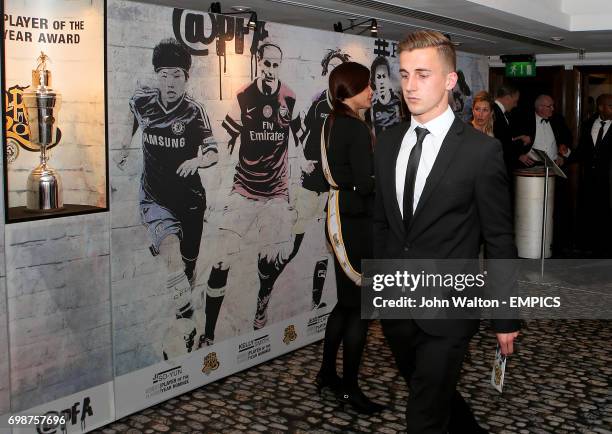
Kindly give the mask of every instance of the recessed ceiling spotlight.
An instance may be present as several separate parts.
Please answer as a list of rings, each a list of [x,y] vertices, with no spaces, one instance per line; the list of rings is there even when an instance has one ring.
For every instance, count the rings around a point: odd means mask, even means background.
[[[238,5],[234,6],[231,6],[231,9],[237,12],[245,12],[250,10],[250,7]]]
[[[559,42],[564,40],[564,37],[558,36],[554,36],[550,38],[551,40],[555,42]]]
[[[452,40],[452,44],[457,47],[462,45],[462,43],[461,42],[453,41]]]

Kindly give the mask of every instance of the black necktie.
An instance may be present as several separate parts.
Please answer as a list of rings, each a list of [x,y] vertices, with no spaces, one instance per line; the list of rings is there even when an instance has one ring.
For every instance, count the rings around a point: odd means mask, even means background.
[[[605,120],[604,122],[602,119],[600,128],[598,132],[597,138],[595,143],[595,147],[599,147],[599,146],[603,140],[605,124]]]
[[[416,127],[415,132],[417,136],[416,144],[412,149],[410,153],[406,173],[403,198],[403,220],[405,228],[407,229],[410,223],[413,213],[414,187],[422,150],[422,144],[425,137],[429,132],[426,128]]]
[[[541,119],[541,123],[549,123],[550,121],[547,117],[547,119],[542,118],[544,119]]]

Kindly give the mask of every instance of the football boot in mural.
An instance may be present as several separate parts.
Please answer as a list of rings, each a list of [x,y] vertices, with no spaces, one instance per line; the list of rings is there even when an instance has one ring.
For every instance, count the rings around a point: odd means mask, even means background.
[[[172,320],[162,340],[162,351],[164,360],[170,360],[178,356],[191,352],[196,349],[195,342],[197,332],[194,320],[184,318],[180,318]]]

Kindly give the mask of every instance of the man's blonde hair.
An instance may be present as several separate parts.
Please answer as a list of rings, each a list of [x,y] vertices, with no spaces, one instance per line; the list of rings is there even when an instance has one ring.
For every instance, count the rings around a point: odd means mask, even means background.
[[[450,69],[450,71],[456,71],[456,54],[454,46],[448,38],[438,31],[428,30],[421,30],[409,34],[404,40],[400,42],[398,52],[400,54],[404,51],[412,51],[416,49],[422,49],[431,47],[436,48],[443,61]]]

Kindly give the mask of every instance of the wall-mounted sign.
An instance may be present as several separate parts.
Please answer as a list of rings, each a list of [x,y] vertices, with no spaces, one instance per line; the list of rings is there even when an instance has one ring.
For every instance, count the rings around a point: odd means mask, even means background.
[[[510,62],[505,64],[505,77],[536,77],[536,68],[535,61],[530,62]]]

